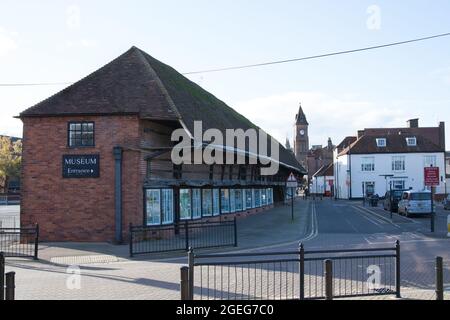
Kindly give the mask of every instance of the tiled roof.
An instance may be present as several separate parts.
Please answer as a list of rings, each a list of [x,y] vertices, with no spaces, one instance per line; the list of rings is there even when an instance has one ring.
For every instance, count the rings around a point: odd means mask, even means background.
[[[444,152],[440,146],[424,137],[419,135],[413,135],[401,133],[395,134],[380,134],[377,135],[365,135],[356,140],[351,146],[344,149],[339,155],[349,154],[347,153],[356,154],[367,154],[400,153],[421,153],[440,152]],[[409,137],[416,137],[417,141],[417,146],[408,146],[407,141]],[[379,138],[386,139],[386,147],[378,147],[377,142]]]
[[[259,129],[256,125],[214,96],[176,71],[171,67],[159,61],[134,46],[128,51],[102,68],[64,90],[21,113],[20,118],[31,117],[87,115],[110,115],[135,114],[144,119],[178,121],[182,121],[189,132],[194,133],[194,121],[203,121],[203,129],[216,128],[223,132],[227,129]],[[299,164],[294,155],[279,144],[280,154],[280,162],[305,173],[305,169]]]

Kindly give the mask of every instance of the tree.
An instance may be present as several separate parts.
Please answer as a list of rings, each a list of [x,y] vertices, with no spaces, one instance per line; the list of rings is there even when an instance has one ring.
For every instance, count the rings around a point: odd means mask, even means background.
[[[8,182],[12,179],[19,179],[20,177],[22,157],[22,142],[19,140],[13,142],[11,138],[2,136],[0,138],[0,186],[5,190],[8,186]]]

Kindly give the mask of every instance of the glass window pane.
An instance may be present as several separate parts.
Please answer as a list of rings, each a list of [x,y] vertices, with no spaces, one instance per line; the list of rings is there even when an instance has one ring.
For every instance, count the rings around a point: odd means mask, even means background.
[[[193,189],[193,212],[193,218],[196,219],[201,218],[201,195],[201,190],[199,189]]]
[[[174,222],[173,198],[173,190],[171,189],[163,189],[162,192],[162,215],[163,219],[162,223],[165,224],[170,224]]]
[[[252,189],[246,189],[245,194],[246,192],[246,205],[247,209],[249,209],[253,208],[253,203],[252,199],[253,199],[252,193]]]
[[[213,192],[213,212],[214,216],[216,216],[220,215],[220,190],[218,189],[214,189]]]
[[[222,214],[231,212],[230,211],[230,205],[229,190],[227,189],[221,189],[221,212]]]
[[[146,206],[147,224],[150,225],[160,225],[161,223],[161,207],[160,190],[147,190],[146,193]]]
[[[230,213],[232,213],[236,212],[235,194],[235,189],[230,189]]]
[[[259,208],[260,206],[261,208],[261,194],[260,189],[254,189],[255,195],[255,207]]]
[[[242,199],[242,190],[240,189],[236,189],[235,192],[235,208],[236,212],[239,212],[243,210]]]
[[[267,206],[267,200],[266,189],[262,189],[261,192],[261,200],[262,206]]]
[[[203,209],[202,207],[203,215],[204,216],[208,217],[212,216],[213,211],[212,200],[212,190],[210,189],[204,189],[203,192],[202,197]]]
[[[180,219],[183,220],[188,220],[192,218],[191,196],[191,190],[189,189],[181,189],[180,192]]]

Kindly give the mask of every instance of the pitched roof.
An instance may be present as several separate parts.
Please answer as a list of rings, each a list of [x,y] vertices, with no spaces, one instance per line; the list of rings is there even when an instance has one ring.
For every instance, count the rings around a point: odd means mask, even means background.
[[[301,104],[299,107],[299,111],[297,115],[296,116],[296,124],[299,125],[309,125],[308,120],[307,122],[306,116],[303,110]]]
[[[332,163],[325,165],[320,168],[313,176],[315,177],[316,176],[334,176],[334,164]]]
[[[371,135],[365,135],[359,138],[348,147],[343,150],[339,155],[352,154],[374,154],[397,153],[419,153],[442,152],[444,151],[438,145],[424,137],[419,135],[415,135],[417,142],[417,146],[408,146],[407,142],[407,138],[414,137],[409,134],[400,133],[394,134],[385,134]],[[386,147],[378,147],[377,142],[377,138],[386,139]]]
[[[218,129],[223,132],[227,129],[259,129],[256,125],[214,96],[167,65],[159,61],[136,47],[132,47],[127,52],[95,72],[53,96],[22,112],[18,117],[22,118],[31,117],[81,115],[107,115],[138,114],[142,119],[181,121],[189,132],[194,133],[194,121],[202,121],[204,131],[210,128]],[[281,163],[303,172],[307,172],[298,162],[293,154],[279,144]]]

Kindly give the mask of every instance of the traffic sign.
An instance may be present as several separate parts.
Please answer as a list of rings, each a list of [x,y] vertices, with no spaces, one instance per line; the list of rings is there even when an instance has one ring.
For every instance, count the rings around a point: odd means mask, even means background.
[[[298,180],[296,178],[293,173],[291,173],[287,180],[286,187],[289,188],[298,188]]]
[[[425,186],[430,187],[436,187],[440,185],[440,172],[439,167],[426,167],[424,170]]]

